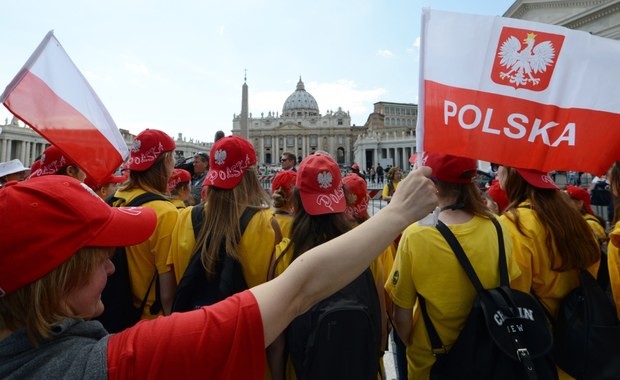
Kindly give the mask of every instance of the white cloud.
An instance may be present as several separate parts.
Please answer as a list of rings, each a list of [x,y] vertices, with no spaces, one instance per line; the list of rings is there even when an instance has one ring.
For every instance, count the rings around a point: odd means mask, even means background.
[[[390,50],[386,49],[381,49],[377,51],[377,55],[386,58],[392,58],[394,55]]]
[[[226,26],[222,25],[218,28],[217,33],[219,35],[224,35],[225,31],[225,27]]]
[[[420,48],[420,37],[417,37],[410,48],[407,48],[407,52],[410,53],[418,53]]]

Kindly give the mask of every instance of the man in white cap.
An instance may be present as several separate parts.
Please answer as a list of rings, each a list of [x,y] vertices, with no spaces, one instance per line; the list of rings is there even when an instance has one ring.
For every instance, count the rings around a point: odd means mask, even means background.
[[[3,187],[6,182],[13,181],[22,181],[26,179],[27,173],[29,169],[23,166],[22,162],[18,159],[14,159],[9,161],[0,163],[0,187]]]

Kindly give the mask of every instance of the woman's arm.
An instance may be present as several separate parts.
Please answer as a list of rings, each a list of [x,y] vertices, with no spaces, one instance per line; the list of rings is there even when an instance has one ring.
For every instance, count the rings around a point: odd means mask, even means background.
[[[410,224],[428,215],[437,205],[436,189],[432,181],[427,178],[430,174],[430,169],[426,167],[413,172],[400,183],[401,190],[394,195],[390,204],[370,219],[349,232],[312,249],[293,262],[285,272],[274,280],[251,289],[258,303],[264,328],[265,346],[269,345],[295,317],[306,311],[313,305],[348,284],[366,268],[393,240],[401,232]]]

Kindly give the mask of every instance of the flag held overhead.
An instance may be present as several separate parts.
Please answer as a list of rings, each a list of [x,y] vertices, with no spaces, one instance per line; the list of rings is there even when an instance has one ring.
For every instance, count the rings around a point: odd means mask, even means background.
[[[0,101],[16,116],[57,147],[73,160],[95,181],[101,181],[117,169],[129,154],[127,146],[120,132],[102,102],[54,36],[50,31],[0,97]]]
[[[604,173],[615,160],[620,160],[620,87],[610,78],[616,78],[620,64],[620,42],[557,26],[507,18],[470,15],[424,9],[422,19],[420,108],[422,114],[418,139],[418,151],[427,150],[495,162],[516,167],[543,170],[569,170]]]

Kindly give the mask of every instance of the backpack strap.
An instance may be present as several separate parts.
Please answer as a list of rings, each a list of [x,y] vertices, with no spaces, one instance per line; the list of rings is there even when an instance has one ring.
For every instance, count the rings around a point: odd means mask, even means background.
[[[271,224],[275,234],[274,245],[274,251],[273,251],[267,277],[267,282],[275,278],[275,272],[276,266],[279,260],[276,256],[276,247],[281,241],[283,237],[280,226],[278,222],[274,216],[271,220]]]
[[[204,217],[204,203],[202,202],[193,206],[191,213],[191,218],[193,229],[195,240],[197,240],[203,223]]]
[[[443,221],[438,220],[436,227],[449,244],[467,275],[478,293],[484,289],[462,247],[455,236]],[[428,314],[425,299],[421,294],[418,294],[420,309],[426,326],[434,356],[447,353],[446,347],[443,344]],[[500,286],[508,286],[509,281],[508,277],[504,242],[501,227],[496,219],[492,218],[491,220],[495,226],[498,236],[499,256],[498,263],[500,275]]]
[[[163,201],[169,201],[169,199],[156,193],[147,192],[139,195],[123,206],[124,207],[137,207],[149,202],[158,200]],[[156,288],[159,288],[158,274],[156,269],[140,305],[140,310],[143,311],[145,306],[151,289],[154,283],[156,284]],[[150,309],[150,314],[157,314],[161,309],[161,301],[159,291],[155,291],[155,301]],[[106,202],[111,205],[112,205],[122,198],[112,196],[107,199]]]

